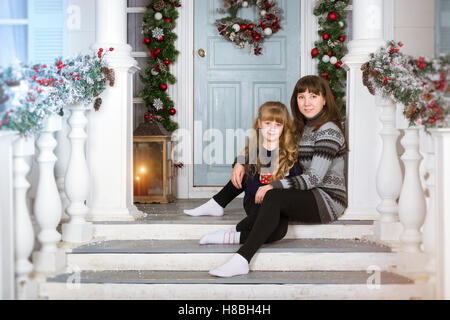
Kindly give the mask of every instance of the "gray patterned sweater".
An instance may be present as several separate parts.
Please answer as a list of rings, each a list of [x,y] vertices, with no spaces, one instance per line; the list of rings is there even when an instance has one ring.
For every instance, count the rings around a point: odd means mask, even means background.
[[[288,189],[311,190],[315,197],[322,223],[328,223],[337,219],[343,214],[347,206],[347,199],[346,184],[344,172],[345,160],[344,162],[345,150],[345,140],[341,131],[335,123],[328,122],[323,125],[314,133],[311,121],[306,124],[299,148],[299,160],[305,170],[302,175],[271,182],[269,183],[276,189]]]

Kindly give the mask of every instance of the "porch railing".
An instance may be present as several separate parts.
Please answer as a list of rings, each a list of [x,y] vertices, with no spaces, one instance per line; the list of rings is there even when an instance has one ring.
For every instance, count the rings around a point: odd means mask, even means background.
[[[86,161],[85,146],[87,135],[84,129],[87,123],[85,112],[89,109],[82,105],[73,105],[66,108],[64,117],[58,116],[49,117],[40,133],[35,137],[23,137],[15,132],[0,132],[0,164],[2,165],[0,177],[1,182],[1,252],[2,262],[0,283],[2,299],[32,299],[38,297],[36,274],[53,274],[66,269],[66,258],[64,250],[61,246],[62,240],[72,243],[88,242],[92,237],[92,224],[86,221],[87,208],[85,204],[89,193],[90,175]],[[62,236],[56,229],[62,221]],[[31,184],[34,192],[29,192]],[[28,176],[31,171],[36,173]]]
[[[2,259],[0,270],[1,276],[0,280],[2,299],[29,299],[37,297],[37,286],[32,273],[54,274],[66,267],[65,254],[60,242],[79,243],[89,241],[93,235],[91,223],[85,220],[89,210],[85,204],[89,189],[90,175],[86,160],[85,147],[87,135],[84,129],[87,123],[86,113],[88,109],[83,104],[66,107],[65,117],[53,116],[48,119],[44,128],[37,137],[20,137],[16,132],[0,132],[0,141],[1,235],[0,252]],[[404,123],[396,105],[389,100],[379,100],[383,130],[379,133],[384,144],[377,175],[377,189],[381,199],[378,209],[380,216],[375,227],[379,240],[397,241],[405,258],[402,267],[404,271],[424,272],[429,276],[428,281],[433,290],[429,298],[450,299],[450,198],[450,129],[433,129],[427,134],[422,127],[408,128]],[[399,157],[397,141],[400,134],[404,153]],[[56,230],[62,220],[62,235]],[[39,230],[34,230],[33,218]],[[29,194],[31,185],[35,191]]]

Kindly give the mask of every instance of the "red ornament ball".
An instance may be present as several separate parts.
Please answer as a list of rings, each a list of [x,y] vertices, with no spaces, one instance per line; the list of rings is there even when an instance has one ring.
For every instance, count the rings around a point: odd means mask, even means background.
[[[169,114],[172,116],[174,116],[176,113],[176,109],[174,108],[172,108],[169,110]]]
[[[161,83],[160,88],[162,91],[166,91],[168,87],[167,86],[166,84],[162,84]]]
[[[165,18],[165,20],[169,23],[173,22],[172,21],[172,19],[170,18]]]
[[[329,12],[327,19],[331,22],[335,22],[338,18],[338,14],[335,12],[331,12],[330,14]]]
[[[258,34],[257,33],[254,37],[254,39],[257,43],[258,42],[261,40],[261,36]]]
[[[339,39],[340,42],[345,42],[346,41],[346,37],[344,36],[340,36]]]
[[[318,48],[313,48],[311,52],[312,59],[313,58],[314,58],[318,55],[319,51]]]
[[[335,64],[338,69],[340,69],[341,68],[343,63],[341,62],[343,61],[337,61],[339,62],[335,62],[337,63]]]
[[[240,30],[243,31],[245,31],[247,29],[247,25],[243,24],[240,26]]]
[[[325,40],[329,40],[330,37],[328,33],[324,33],[322,36],[323,39]]]
[[[164,64],[167,66],[171,65],[170,64],[170,61],[168,60],[164,60]]]
[[[151,39],[147,37],[145,38],[144,39],[144,43],[149,44],[151,40],[149,40]]]

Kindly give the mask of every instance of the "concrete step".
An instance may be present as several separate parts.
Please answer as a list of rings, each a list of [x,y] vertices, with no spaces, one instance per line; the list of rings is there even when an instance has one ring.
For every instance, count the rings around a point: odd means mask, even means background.
[[[232,299],[380,299],[416,299],[422,297],[425,289],[424,285],[416,284],[411,279],[388,272],[380,272],[374,275],[365,271],[307,271],[285,272],[252,271],[247,275],[230,278],[218,278],[210,276],[207,272],[191,271],[187,272],[171,271],[114,271],[86,271],[64,274],[48,279],[46,283],[41,283],[41,295],[51,299],[187,299],[191,300]]]
[[[67,257],[68,265],[79,270],[184,270],[207,271],[227,261],[232,254],[238,250],[239,245],[199,245],[198,241],[186,240],[115,240],[91,243],[67,250]],[[347,270],[352,271],[369,269],[375,266],[379,270],[390,270],[395,269],[397,255],[389,247],[366,240],[330,239],[296,239],[288,240],[284,239],[275,243],[263,245],[253,259],[250,265],[251,270],[299,271],[312,270]]]
[[[94,222],[94,237],[98,240],[144,240],[148,239],[159,240],[197,240],[206,234],[223,229],[227,229],[235,225],[245,217],[245,213],[240,209],[239,211],[227,212],[223,217],[191,217],[181,213],[171,213],[149,214],[147,217],[132,221]],[[373,221],[342,220],[325,225],[308,225],[291,222],[285,239],[320,238],[350,239],[373,235]]]

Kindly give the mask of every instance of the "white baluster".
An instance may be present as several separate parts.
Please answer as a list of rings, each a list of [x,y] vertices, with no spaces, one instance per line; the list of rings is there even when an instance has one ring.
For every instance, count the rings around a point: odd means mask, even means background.
[[[59,191],[62,203],[62,221],[69,221],[69,216],[65,212],[66,208],[68,207],[69,203],[65,190],[64,182],[67,169],[69,161],[70,153],[70,142],[68,136],[70,129],[68,124],[68,120],[70,112],[67,108],[64,108],[64,114],[62,118],[62,129],[56,132],[57,146],[55,150],[55,154],[58,160],[55,165],[55,174],[57,186]]]
[[[413,127],[405,130],[405,135],[401,142],[405,150],[401,158],[405,166],[405,175],[399,201],[399,214],[400,220],[403,226],[403,231],[400,237],[404,252],[420,252],[420,247],[422,240],[422,234],[420,229],[424,222],[426,209],[425,198],[419,174],[419,165],[422,158],[419,152],[419,128]]]
[[[90,177],[85,154],[85,144],[87,135],[84,129],[87,123],[87,119],[85,113],[89,106],[80,105],[74,105],[69,107],[71,114],[69,122],[71,129],[69,136],[71,143],[71,150],[69,163],[65,179],[65,190],[70,202],[67,212],[70,217],[70,222],[62,225],[63,241],[74,243],[86,242],[92,239],[93,233],[92,223],[86,222],[85,218],[89,211],[85,203],[89,195],[89,190]]]
[[[426,272],[430,275],[429,282],[433,287],[436,285],[436,243],[437,243],[436,222],[435,197],[435,159],[434,142],[431,134],[427,133],[425,134],[426,144],[425,151],[427,154],[427,159],[425,168],[428,175],[427,179],[425,181],[426,188],[428,189],[428,193],[427,212],[423,229],[423,248],[428,257],[428,260],[425,268]]]
[[[430,129],[434,141],[435,151],[435,201],[434,201],[436,217],[435,226],[436,240],[436,299],[450,299],[450,196],[450,128],[444,129]]]
[[[27,191],[30,185],[26,177],[31,168],[25,158],[34,154],[34,138],[30,138],[20,137],[14,144],[14,200],[15,216],[14,220],[15,238],[15,263],[16,285],[16,297],[19,299],[29,299],[37,296],[37,287],[35,282],[30,280],[29,276],[33,269],[33,265],[29,260],[34,247],[34,231],[27,204]],[[30,293],[32,289],[35,293]]]
[[[382,200],[377,207],[377,211],[381,214],[379,220],[375,222],[374,227],[376,233],[381,240],[398,240],[402,227],[399,221],[397,200],[400,194],[402,186],[402,174],[396,146],[399,132],[396,127],[396,105],[389,99],[383,99],[377,98],[377,102],[381,109],[380,121],[384,124],[380,134],[383,144],[382,152],[377,172],[377,178],[376,182],[378,194]]]
[[[57,143],[52,133],[61,129],[61,117],[57,116],[51,116],[48,119],[37,141],[37,145],[40,151],[37,161],[39,166],[39,178],[34,205],[34,211],[37,222],[41,230],[38,236],[38,239],[41,245],[41,249],[33,254],[33,260],[36,271],[44,273],[55,273],[65,267],[65,255],[64,250],[57,248],[57,244],[61,241],[61,235],[56,229],[60,221],[62,206],[54,175],[54,167],[57,159],[53,152]]]

